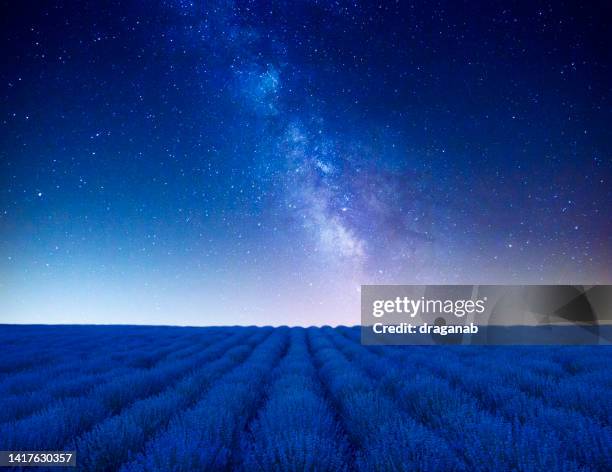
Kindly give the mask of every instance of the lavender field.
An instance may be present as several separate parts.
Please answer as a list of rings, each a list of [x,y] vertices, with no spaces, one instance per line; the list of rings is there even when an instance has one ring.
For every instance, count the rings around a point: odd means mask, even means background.
[[[0,333],[0,450],[76,450],[77,471],[189,471],[193,470],[296,471],[392,471],[397,470],[444,471],[537,470],[604,471],[612,466],[612,349],[608,347],[483,347],[463,346],[383,347],[361,346],[358,328],[255,328],[251,327],[201,328],[93,326],[2,326]]]

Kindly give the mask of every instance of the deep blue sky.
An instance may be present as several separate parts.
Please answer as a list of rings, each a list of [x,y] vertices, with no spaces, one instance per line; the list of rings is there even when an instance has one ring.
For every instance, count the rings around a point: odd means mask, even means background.
[[[1,105],[1,321],[196,324],[357,324],[360,283],[612,283],[612,133],[610,54],[606,27],[611,14],[602,4],[576,5],[565,2],[305,2],[177,1],[51,2],[4,4],[0,93]]]

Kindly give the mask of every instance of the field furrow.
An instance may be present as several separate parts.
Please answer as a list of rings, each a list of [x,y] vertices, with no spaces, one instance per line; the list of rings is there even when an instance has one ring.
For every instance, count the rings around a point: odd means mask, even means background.
[[[325,398],[306,345],[306,330],[296,329],[291,332],[290,345],[287,354],[273,373],[265,403],[249,426],[247,432],[242,436],[233,456],[236,468],[246,471],[313,471],[328,472],[350,470],[350,453],[348,441],[336,420],[336,415]]]
[[[252,354],[241,364],[220,378],[206,394],[191,408],[172,420],[168,427],[147,443],[145,451],[121,468],[122,472],[141,471],[163,471],[222,470],[228,467],[237,436],[245,428],[246,416],[258,402],[270,374],[271,368],[278,363],[282,354],[286,350],[288,339],[287,330],[278,329],[268,338],[256,347]]]
[[[344,425],[357,448],[355,467],[359,470],[465,470],[465,465],[457,455],[453,453],[448,443],[436,433],[424,427],[405,415],[398,415],[399,407],[378,384],[374,382],[364,373],[359,365],[352,364],[343,354],[336,349],[328,337],[327,328],[309,333],[314,354],[323,378],[344,420]]]

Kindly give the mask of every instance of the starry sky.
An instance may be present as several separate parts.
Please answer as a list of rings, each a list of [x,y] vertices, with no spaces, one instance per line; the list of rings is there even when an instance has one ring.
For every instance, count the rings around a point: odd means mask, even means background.
[[[610,56],[604,3],[468,1],[379,2],[115,1],[3,2],[0,145],[0,321],[14,323],[119,323],[201,325],[234,324],[358,324],[360,283],[612,283],[612,116]]]

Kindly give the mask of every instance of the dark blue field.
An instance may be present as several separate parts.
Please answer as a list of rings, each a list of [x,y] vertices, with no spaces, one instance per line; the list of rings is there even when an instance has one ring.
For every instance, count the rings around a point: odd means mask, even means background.
[[[86,326],[1,326],[0,331],[0,450],[77,450],[77,470],[168,471],[215,470],[277,471],[402,470],[433,471],[612,471],[612,347],[370,347],[360,345],[358,328],[201,328]]]

